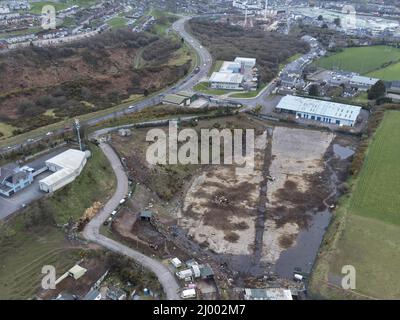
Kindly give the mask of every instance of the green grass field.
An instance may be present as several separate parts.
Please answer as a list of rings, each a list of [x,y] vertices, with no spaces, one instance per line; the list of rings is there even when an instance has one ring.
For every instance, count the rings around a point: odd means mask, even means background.
[[[237,98],[251,98],[255,97],[263,90],[265,86],[261,86],[260,88],[254,91],[244,92],[235,93],[230,95],[230,97]]]
[[[115,17],[107,21],[107,23],[112,29],[116,29],[125,27],[127,24],[128,20],[122,17]]]
[[[63,2],[53,1],[44,1],[34,2],[30,1],[30,5],[31,7],[30,12],[34,14],[41,14],[43,6],[48,5],[52,5],[55,7],[56,11],[62,10],[70,7],[74,5],[77,5],[81,7],[86,7],[94,4],[98,2],[98,0],[68,0]]]
[[[387,46],[373,46],[369,47],[359,47],[345,48],[342,52],[325,57],[315,62],[316,65],[325,69],[332,70],[337,70],[335,69],[357,72],[361,74],[366,74],[381,69],[383,65],[390,62],[395,63],[400,61],[400,49],[394,48]]]
[[[201,92],[206,94],[215,95],[223,95],[233,91],[217,89],[214,89],[210,88],[208,82],[201,82],[192,88],[196,91]]]
[[[399,80],[400,80],[400,62],[389,65],[388,67],[384,68],[368,73],[367,75],[371,77],[377,78],[388,81]]]
[[[341,268],[345,265],[353,265],[356,270],[356,288],[355,293],[350,295],[350,298],[361,298],[365,297],[395,299],[400,299],[400,278],[398,274],[400,267],[400,156],[400,149],[398,145],[400,138],[400,111],[387,111],[382,122],[370,144],[365,162],[359,176],[353,184],[352,194],[343,198],[337,209],[336,216],[330,226],[320,251],[319,257],[313,271],[310,287],[312,294],[318,297],[331,298],[340,298],[349,297],[349,292],[327,284],[328,279],[341,277]]]
[[[33,297],[39,288],[41,276],[41,268],[46,264],[55,265],[58,276],[62,274],[76,263],[79,259],[79,253],[82,249],[78,247],[72,247],[70,243],[66,241],[64,233],[60,229],[44,223],[39,219],[35,226],[27,228],[27,224],[37,218],[38,212],[52,212],[58,224],[62,224],[68,221],[69,217],[77,219],[83,215],[84,211],[96,201],[105,202],[112,193],[116,184],[115,177],[106,157],[96,146],[92,148],[92,157],[88,162],[82,173],[74,182],[42,201],[40,205],[36,203],[32,204],[5,223],[0,222],[0,299],[27,299]]]

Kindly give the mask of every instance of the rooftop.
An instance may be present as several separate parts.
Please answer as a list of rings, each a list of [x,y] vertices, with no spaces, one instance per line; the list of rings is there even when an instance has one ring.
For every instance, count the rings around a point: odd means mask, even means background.
[[[366,77],[364,76],[354,75],[351,77],[351,81],[353,82],[360,83],[368,85],[373,85],[379,81],[379,79],[375,78]]]
[[[241,67],[240,63],[236,62],[228,61],[223,61],[221,68],[220,67],[219,72],[224,72],[231,73],[235,70],[233,69],[240,69]]]
[[[230,73],[224,72],[213,72],[209,80],[210,82],[227,83],[238,84],[242,83],[243,79],[243,75],[239,74]]]
[[[188,97],[182,95],[174,94],[168,94],[163,98],[163,102],[176,104],[180,104],[184,102]]]
[[[246,288],[245,291],[245,300],[293,300],[292,295],[290,290],[281,288],[274,288],[256,289],[252,289]]]
[[[182,96],[184,97],[191,98],[196,95],[194,92],[186,91],[178,91],[180,92],[176,93],[176,95]]]
[[[241,61],[245,62],[254,63],[255,65],[256,61],[256,58],[252,58],[240,57],[236,57],[234,61],[240,63]]]
[[[346,120],[356,121],[362,107],[360,107],[338,103],[295,96],[289,95],[283,97],[279,103],[275,108],[289,110],[297,112],[301,112],[329,117]]]
[[[86,156],[85,152],[78,150],[70,149],[46,161],[46,165],[54,165],[60,168],[60,169],[49,176],[39,181],[50,185],[68,176],[80,167]]]

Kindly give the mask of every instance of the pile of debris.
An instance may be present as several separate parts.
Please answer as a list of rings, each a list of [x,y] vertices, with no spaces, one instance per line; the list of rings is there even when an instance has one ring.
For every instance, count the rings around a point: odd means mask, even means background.
[[[78,231],[79,231],[83,230],[84,226],[100,211],[103,206],[104,205],[100,202],[94,202],[92,206],[86,209],[82,217],[79,219],[78,224]]]
[[[229,204],[229,200],[223,195],[216,195],[213,200],[214,203],[220,206],[227,206]]]

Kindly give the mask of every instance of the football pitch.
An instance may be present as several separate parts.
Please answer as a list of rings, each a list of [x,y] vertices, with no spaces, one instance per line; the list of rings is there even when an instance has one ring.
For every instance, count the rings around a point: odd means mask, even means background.
[[[387,73],[387,77],[393,76],[394,78],[396,70],[389,70],[385,72],[383,69],[396,65],[400,60],[400,49],[387,46],[373,46],[369,47],[358,47],[346,48],[341,52],[323,58],[315,62],[316,65],[325,69],[332,70],[340,70],[357,72],[364,75],[379,71],[378,70],[382,69],[382,72]],[[397,78],[400,78],[400,74],[397,74]],[[400,65],[398,69],[400,69]]]

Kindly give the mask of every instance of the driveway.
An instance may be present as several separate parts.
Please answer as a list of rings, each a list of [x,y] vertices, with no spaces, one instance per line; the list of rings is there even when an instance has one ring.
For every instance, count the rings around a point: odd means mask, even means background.
[[[47,193],[40,191],[39,186],[39,181],[52,174],[53,173],[49,171],[47,171],[34,178],[34,180],[32,184],[10,197],[7,197],[0,195],[0,221],[22,208],[22,204],[29,204],[47,195]],[[61,147],[46,154],[26,164],[26,165],[36,169],[41,168],[45,166],[45,161],[63,152],[69,148]]]
[[[126,246],[104,236],[99,233],[100,228],[104,221],[108,218],[112,211],[118,207],[120,200],[126,196],[129,190],[128,183],[128,179],[124,169],[117,155],[111,147],[107,144],[101,143],[100,147],[108,159],[114,171],[117,178],[117,188],[114,194],[101,211],[88,223],[83,232],[84,237],[88,240],[96,243],[112,251],[129,257],[133,259],[144,267],[152,271],[157,277],[164,289],[168,300],[180,300],[179,291],[180,287],[174,275],[169,270],[169,269],[160,262]]]

